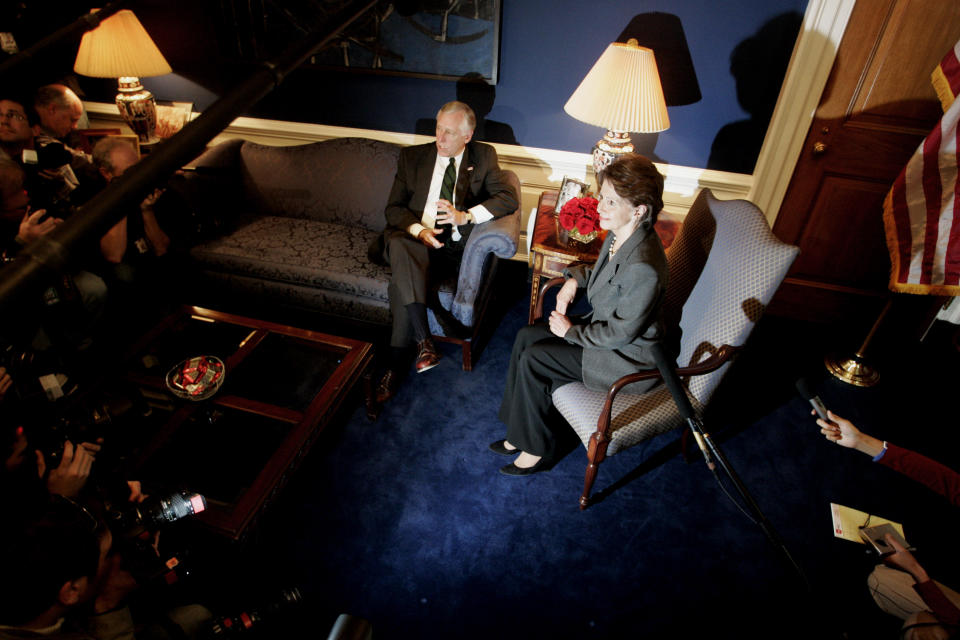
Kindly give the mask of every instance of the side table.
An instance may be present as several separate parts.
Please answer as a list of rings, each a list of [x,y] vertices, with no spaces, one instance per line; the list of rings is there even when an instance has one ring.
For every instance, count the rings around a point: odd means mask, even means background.
[[[578,262],[594,263],[598,257],[605,235],[605,231],[588,244],[573,241],[569,245],[559,243],[557,239],[557,218],[553,215],[559,191],[543,191],[538,202],[537,215],[531,245],[531,253],[533,260],[532,280],[528,323],[533,324],[537,302],[540,294],[541,280],[545,275],[547,279],[561,276],[564,268],[571,263]]]

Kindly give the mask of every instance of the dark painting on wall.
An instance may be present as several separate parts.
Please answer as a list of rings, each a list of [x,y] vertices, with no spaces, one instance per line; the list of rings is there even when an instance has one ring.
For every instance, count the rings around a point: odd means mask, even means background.
[[[310,59],[308,65],[369,73],[383,73],[445,79],[457,79],[469,73],[478,73],[489,83],[496,84],[500,34],[501,0],[407,0],[394,2],[379,2]],[[258,62],[275,56],[291,43],[314,29],[323,29],[324,20],[348,3],[335,1],[322,5],[294,0],[279,6],[267,1],[253,9],[249,0],[226,0],[220,4],[220,38],[223,49],[239,60]]]

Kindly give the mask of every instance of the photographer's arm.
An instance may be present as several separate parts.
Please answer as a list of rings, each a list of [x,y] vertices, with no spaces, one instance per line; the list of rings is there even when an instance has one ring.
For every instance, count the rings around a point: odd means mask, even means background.
[[[105,260],[116,265],[121,262],[126,251],[127,239],[127,219],[125,216],[116,224],[101,238],[100,243],[101,252]]]
[[[158,189],[141,203],[141,207],[144,231],[157,257],[163,256],[167,253],[170,243],[170,239],[160,226],[157,220],[154,210],[154,203],[163,193],[163,189]]]

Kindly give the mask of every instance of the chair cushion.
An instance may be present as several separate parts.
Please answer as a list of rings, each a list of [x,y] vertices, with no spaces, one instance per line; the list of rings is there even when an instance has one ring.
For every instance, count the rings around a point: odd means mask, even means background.
[[[606,455],[613,455],[640,442],[680,426],[684,423],[666,387],[660,386],[645,394],[620,393],[615,399],[612,410],[610,440]],[[597,421],[606,399],[607,392],[592,391],[581,383],[575,382],[563,386],[554,391],[552,396],[555,407],[574,429],[585,447],[589,448],[589,440],[597,430]],[[688,394],[695,410],[700,413],[702,408],[699,402]]]

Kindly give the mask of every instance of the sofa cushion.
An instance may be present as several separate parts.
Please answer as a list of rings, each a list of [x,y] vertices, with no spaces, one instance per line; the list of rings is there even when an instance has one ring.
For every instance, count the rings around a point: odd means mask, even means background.
[[[241,226],[230,234],[196,247],[190,253],[204,271],[227,272],[242,276],[339,291],[343,294],[385,303],[388,299],[387,290],[389,279],[386,269],[367,260],[367,245],[377,233],[356,226],[277,216],[263,216]]]
[[[303,145],[279,147],[245,142],[240,150],[244,186],[249,209],[268,215],[301,218],[358,227],[371,231],[381,231],[385,225],[384,209],[395,175],[400,146],[391,143],[361,138],[341,138]]]

